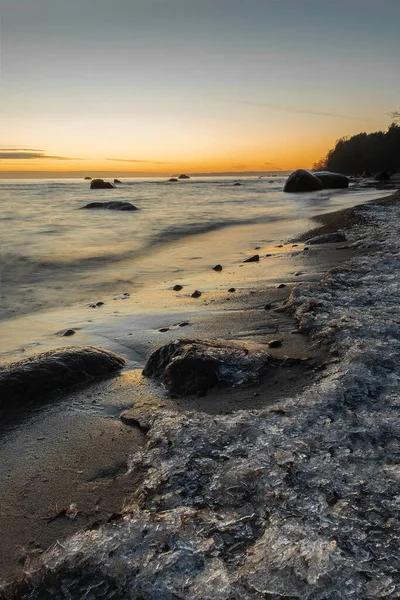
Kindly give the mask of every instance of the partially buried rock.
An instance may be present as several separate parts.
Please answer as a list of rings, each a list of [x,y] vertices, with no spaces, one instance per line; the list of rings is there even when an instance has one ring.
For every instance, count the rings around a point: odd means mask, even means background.
[[[312,245],[331,243],[341,242],[346,241],[346,236],[341,232],[334,232],[336,233],[325,234],[313,237],[306,242],[307,244]]]
[[[201,291],[197,290],[195,290],[191,295],[192,298],[198,298],[202,295]]]
[[[236,288],[232,287],[233,288],[229,288],[228,291],[228,292],[232,293],[236,292]]]
[[[285,184],[284,188],[284,192],[294,193],[316,191],[323,189],[323,185],[321,181],[310,172],[302,169],[298,169],[290,175]]]
[[[268,342],[268,346],[271,348],[276,348],[281,346],[282,344],[281,340],[277,340],[272,340]]]
[[[243,261],[244,263],[253,262],[258,262],[260,258],[258,254],[256,254]]]
[[[74,335],[76,333],[75,330],[71,329],[66,329],[68,330],[65,330],[60,334],[64,337],[68,337]]]
[[[341,174],[323,171],[313,173],[322,183],[324,189],[333,189],[348,188],[349,184],[349,180],[346,176]]]
[[[96,378],[104,377],[121,369],[125,365],[125,360],[115,353],[99,348],[88,346],[79,346],[68,348],[64,348],[40,354],[24,360],[0,368],[0,409],[11,407],[17,409],[25,403],[37,401],[51,394],[68,389],[78,384],[89,383]]]
[[[178,284],[176,284],[173,288],[174,291],[181,291],[183,288],[183,286]]]
[[[240,186],[243,185],[239,182],[236,182],[235,181],[234,186]]]
[[[391,179],[390,174],[386,171],[382,171],[378,173],[374,176],[375,181],[387,181]]]
[[[120,211],[137,211],[138,209],[137,207],[128,202],[120,201],[107,201],[105,202],[92,202],[81,208],[86,209],[104,209]]]
[[[114,187],[110,182],[106,182],[102,179],[95,179],[93,180],[92,180],[90,185],[90,189],[114,189]]]
[[[209,340],[176,340],[154,351],[148,360],[142,375],[159,380],[171,394],[182,395],[190,395],[202,393],[217,386],[228,386],[233,387],[245,384],[258,382],[260,377],[266,371],[269,355],[259,346],[230,341],[213,339]]]
[[[186,179],[190,179],[190,177],[189,176],[185,174],[182,174],[177,178],[181,180]]]
[[[178,179],[176,178],[171,178],[167,181],[170,182],[178,182]]]
[[[213,269],[215,271],[222,271],[223,269],[223,267],[219,264],[218,264],[214,266]]]
[[[114,180],[113,180],[115,184],[121,184],[122,182],[118,179],[114,178]]]

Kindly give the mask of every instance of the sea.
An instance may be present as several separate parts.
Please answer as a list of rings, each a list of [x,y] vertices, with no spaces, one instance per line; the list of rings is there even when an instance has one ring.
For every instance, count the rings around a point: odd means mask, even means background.
[[[177,272],[193,274],[222,261],[229,265],[236,261],[238,249],[250,252],[257,240],[264,244],[282,241],[313,216],[362,203],[385,193],[350,186],[349,190],[328,190],[299,194],[283,193],[287,172],[259,177],[197,177],[172,183],[162,178],[125,179],[113,189],[91,190],[89,181],[80,179],[0,180],[0,321],[22,315],[97,300],[105,294],[124,293],[158,279],[167,279]],[[130,202],[140,210],[129,212],[106,210],[83,210],[89,202],[110,200]]]

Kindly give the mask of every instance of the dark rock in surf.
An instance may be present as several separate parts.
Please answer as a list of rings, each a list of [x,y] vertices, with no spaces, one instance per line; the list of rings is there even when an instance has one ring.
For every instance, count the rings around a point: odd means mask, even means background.
[[[113,180],[115,184],[121,184],[122,182],[118,179],[114,178],[114,180]]]
[[[143,371],[144,376],[153,378],[161,382],[171,394],[182,396],[203,393],[217,386],[237,386],[250,383],[256,383],[265,370],[269,359],[269,354],[259,347],[232,341],[213,339],[209,340],[176,340],[158,349],[152,353]]]
[[[95,379],[107,376],[121,369],[125,365],[125,360],[115,353],[99,348],[88,346],[76,346],[43,353],[0,368],[0,410],[8,408],[18,409],[25,404],[37,401],[57,392],[64,391],[79,384],[90,383]]]
[[[312,174],[317,177],[322,183],[324,189],[341,189],[348,188],[349,184],[349,179],[344,175],[336,173],[328,172],[322,171],[324,172],[316,172]]]
[[[170,182],[178,182],[178,179],[176,178],[171,178],[167,181]]]
[[[258,262],[260,258],[258,254],[256,254],[243,261],[245,263],[254,262]]]
[[[223,269],[222,265],[218,264],[214,266],[213,269],[215,271],[222,271]]]
[[[177,178],[181,180],[186,179],[190,179],[190,177],[189,176],[185,174],[182,174]]]
[[[234,186],[240,186],[243,185],[239,182],[236,182],[235,181]]]
[[[376,182],[377,181],[387,181],[391,179],[390,174],[386,171],[385,170],[376,174],[374,178]]]
[[[340,232],[335,232],[335,233],[319,235],[307,240],[306,244],[313,245],[331,243],[341,242],[346,241],[346,235]]]
[[[323,185],[321,181],[310,172],[302,169],[298,169],[290,175],[285,184],[283,192],[295,193],[317,191],[323,189]]]
[[[83,179],[86,180],[92,180],[92,178],[88,176],[87,176]]]
[[[120,211],[136,211],[140,209],[128,202],[120,201],[107,201],[105,202],[93,202],[86,205],[81,209],[104,209]]]
[[[95,179],[93,180],[92,180],[90,185],[90,189],[114,189],[114,185],[109,182],[107,182],[102,179]]]

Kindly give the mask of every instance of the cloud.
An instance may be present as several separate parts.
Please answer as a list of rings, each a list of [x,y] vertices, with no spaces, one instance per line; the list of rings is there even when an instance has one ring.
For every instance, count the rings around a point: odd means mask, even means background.
[[[3,147],[5,148],[0,148],[0,152],[14,152],[18,151],[29,152],[34,152],[43,153],[46,152],[42,149],[32,148],[9,147]]]
[[[171,164],[173,163],[154,161],[146,159],[128,159],[112,158],[108,158],[105,160],[119,162],[140,163],[164,164]]]
[[[7,148],[3,149],[0,149],[0,160],[23,160],[42,159],[65,160],[83,160],[81,159],[73,158],[57,156],[49,155],[45,154],[45,151],[40,150],[36,151],[25,149],[12,150]]]
[[[336,118],[350,120],[371,121],[375,120],[362,117],[353,116],[327,112],[309,109],[304,109],[291,106],[287,106],[270,103],[261,102],[253,101],[239,101],[235,103],[260,107],[263,108],[269,108],[275,110],[286,112],[301,114],[308,114],[318,116],[323,116],[332,118]]]

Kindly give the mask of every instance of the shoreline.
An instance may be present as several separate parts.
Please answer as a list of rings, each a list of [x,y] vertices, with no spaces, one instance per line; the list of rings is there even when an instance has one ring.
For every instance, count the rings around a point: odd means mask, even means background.
[[[259,277],[259,285],[252,286],[227,299],[226,292],[212,296],[204,294],[206,301],[215,300],[218,310],[205,311],[193,326],[170,330],[172,335],[182,337],[208,337],[209,332],[234,339],[238,333],[240,339],[261,342],[269,336],[282,336],[283,348],[275,351],[276,356],[290,354],[311,359],[312,368],[300,369],[298,373],[291,373],[289,383],[286,371],[276,378],[278,382],[270,393],[270,399],[265,401],[262,397],[270,386],[268,382],[258,387],[226,393],[212,392],[205,398],[179,402],[171,402],[140,377],[138,372],[128,372],[108,383],[96,384],[101,397],[107,388],[113,399],[118,395],[124,399],[125,409],[132,400],[132,389],[140,401],[136,401],[136,412],[141,420],[140,410],[157,410],[161,413],[155,418],[161,420],[175,414],[178,421],[184,419],[188,409],[197,415],[196,419],[205,426],[207,414],[227,415],[226,420],[232,415],[254,414],[255,419],[259,410],[281,411],[303,387],[307,388],[318,384],[324,376],[324,370],[337,360],[336,354],[331,355],[330,343],[326,346],[316,344],[316,340],[306,335],[306,327],[302,335],[290,333],[296,328],[296,320],[292,309],[303,289],[317,289],[323,273],[344,263],[348,258],[361,257],[370,252],[369,248],[354,248],[336,252],[334,248],[341,244],[329,244],[330,248],[320,246],[307,252],[290,249],[309,271],[308,278],[300,286],[288,285],[283,289],[270,288],[264,289]],[[399,202],[399,191],[387,198],[326,215],[320,215],[315,219],[323,224],[307,233],[307,239],[313,235],[333,232],[346,227],[364,226],[363,212],[376,205],[392,206]],[[138,472],[133,468],[126,477],[123,472],[111,473],[111,488],[118,484],[136,487],[130,478]],[[269,302],[277,309],[289,296],[288,312],[278,313],[263,310],[263,306]],[[66,536],[69,525],[72,533],[82,528],[82,522],[76,523],[66,522],[67,528],[61,528]],[[75,402],[82,402],[82,398],[96,392],[88,387]],[[157,336],[158,344],[169,341],[170,332],[167,337]],[[107,509],[98,515],[103,522],[107,520]],[[46,548],[42,546],[27,556],[33,557]],[[124,379],[131,383],[121,392],[121,383]],[[135,442],[138,448],[146,441],[141,438]],[[134,428],[127,428],[131,432],[141,433]],[[219,402],[219,410],[212,409]],[[156,346],[156,337],[150,344]],[[238,399],[232,403],[232,394]]]

